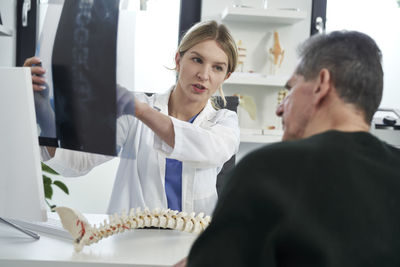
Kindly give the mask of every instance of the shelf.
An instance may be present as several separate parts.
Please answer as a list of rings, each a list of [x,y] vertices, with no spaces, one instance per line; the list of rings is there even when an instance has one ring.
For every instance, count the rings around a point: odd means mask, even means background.
[[[279,130],[274,130],[254,129],[241,129],[240,137],[240,141],[246,143],[272,143],[281,141],[283,133],[283,131]]]
[[[0,36],[12,36],[13,32],[12,30],[2,25],[0,25]]]
[[[225,84],[231,84],[250,85],[271,86],[278,87],[282,87],[286,84],[288,77],[280,76],[268,76],[263,74],[257,73],[246,73],[234,72],[230,77],[230,78],[225,81]]]
[[[296,9],[267,9],[255,8],[233,7],[228,7],[222,12],[221,19],[227,21],[236,21],[259,22],[280,24],[284,24],[288,25],[293,24],[302,20],[306,18],[307,14],[305,11],[301,11]]]

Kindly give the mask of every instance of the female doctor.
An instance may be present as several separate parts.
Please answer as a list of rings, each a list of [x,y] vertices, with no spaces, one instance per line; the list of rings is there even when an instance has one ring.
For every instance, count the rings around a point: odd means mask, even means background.
[[[177,83],[164,94],[155,94],[149,97],[144,94],[135,94],[135,117],[126,115],[119,117],[117,121],[117,145],[122,148],[121,153],[135,155],[135,158],[122,156],[119,165],[107,213],[113,213],[138,207],[170,209],[188,212],[202,212],[211,215],[217,200],[216,178],[223,165],[239,148],[239,127],[236,113],[225,109],[215,110],[210,102],[210,98],[218,89],[222,94],[222,84],[235,69],[237,60],[237,47],[227,28],[213,21],[197,23],[184,35],[175,56]],[[64,176],[81,176],[100,164],[112,158],[107,156],[53,148],[42,148],[42,155],[47,164]],[[40,67],[31,65],[41,62],[38,58],[26,59],[25,66],[30,66],[33,74],[44,74],[45,70]],[[44,79],[37,75],[33,75],[34,90],[43,90]]]

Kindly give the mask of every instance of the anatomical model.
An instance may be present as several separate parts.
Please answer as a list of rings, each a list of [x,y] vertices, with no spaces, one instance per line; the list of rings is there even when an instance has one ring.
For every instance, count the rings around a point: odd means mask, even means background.
[[[240,72],[243,72],[244,66],[244,61],[247,55],[247,50],[244,46],[242,40],[239,40],[237,45],[238,49],[238,64],[237,62],[238,68],[240,65]]]
[[[276,68],[281,66],[282,63],[284,58],[284,51],[281,46],[279,40],[279,35],[277,31],[274,31],[274,40],[273,47],[269,49],[270,57],[272,62],[270,70],[270,74],[275,75],[276,71]]]
[[[200,212],[196,217],[195,213],[188,214],[184,212],[180,212],[171,210],[157,210],[151,211],[146,208],[143,211],[139,208],[130,210],[129,215],[124,212],[119,216],[118,214],[109,217],[109,221],[104,220],[104,224],[91,226],[87,220],[80,212],[70,208],[64,207],[58,207],[54,209],[59,215],[63,226],[72,236],[74,240],[75,251],[81,251],[84,245],[89,245],[114,234],[123,232],[126,230],[149,227],[153,227],[166,228],[188,232],[199,234],[208,226],[211,220],[211,216],[205,216]]]
[[[256,120],[257,112],[257,107],[254,100],[252,96],[246,95],[233,94],[239,98],[239,106],[246,110],[252,120]]]
[[[284,88],[284,89],[279,90],[278,93],[277,104],[280,105],[283,100],[288,94],[289,91],[288,90]]]

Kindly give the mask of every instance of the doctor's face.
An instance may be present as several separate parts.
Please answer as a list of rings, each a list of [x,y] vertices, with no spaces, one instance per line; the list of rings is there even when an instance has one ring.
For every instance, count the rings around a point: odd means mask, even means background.
[[[285,86],[289,91],[289,93],[278,107],[276,111],[276,115],[282,118],[282,123],[284,131],[282,140],[293,140],[306,137],[305,132],[312,116],[312,92],[316,82],[310,81],[305,81],[304,77],[294,73]]]
[[[215,40],[207,40],[197,44],[185,52],[183,56],[176,54],[176,63],[178,74],[177,90],[181,90],[184,95],[192,101],[206,103],[207,101],[230,75],[231,73],[227,74],[228,62],[228,57],[224,51],[219,46]]]

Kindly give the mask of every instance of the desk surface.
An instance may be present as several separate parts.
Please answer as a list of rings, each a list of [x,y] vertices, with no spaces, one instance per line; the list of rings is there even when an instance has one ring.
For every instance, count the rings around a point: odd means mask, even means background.
[[[154,229],[139,229],[131,230],[108,237],[101,240],[97,243],[87,246],[80,252],[76,254],[71,240],[60,238],[49,234],[37,232],[42,236],[39,240],[35,240],[12,228],[4,224],[0,224],[0,266],[29,266],[33,267],[62,266],[123,266],[127,265],[132,266],[170,266],[176,263],[187,255],[193,242],[197,238],[196,234],[182,232],[174,230]],[[89,223],[92,222],[88,216]]]

